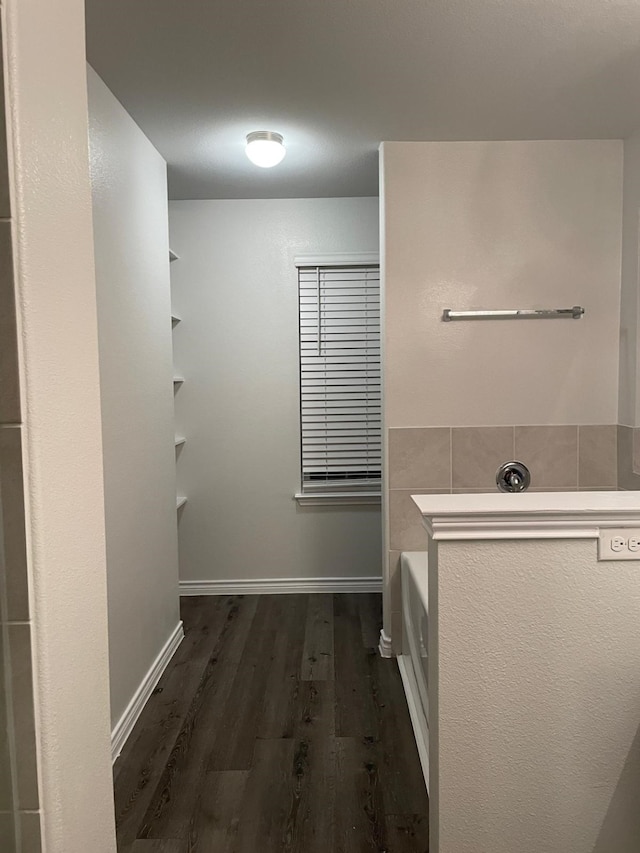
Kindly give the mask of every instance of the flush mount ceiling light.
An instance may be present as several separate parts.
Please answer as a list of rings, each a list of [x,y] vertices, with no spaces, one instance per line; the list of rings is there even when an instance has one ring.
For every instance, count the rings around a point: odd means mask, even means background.
[[[255,131],[247,135],[246,140],[246,154],[250,161],[256,165],[263,168],[269,168],[275,166],[280,163],[286,154],[286,150],[283,143],[283,136],[279,133],[267,131]]]

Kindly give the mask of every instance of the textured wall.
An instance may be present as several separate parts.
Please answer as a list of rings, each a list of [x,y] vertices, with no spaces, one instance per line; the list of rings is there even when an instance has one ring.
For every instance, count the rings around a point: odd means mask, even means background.
[[[432,724],[437,732],[437,747],[432,759],[431,793],[439,803],[439,853],[636,853],[640,836],[640,813],[636,805],[640,781],[640,733],[638,728],[640,649],[637,617],[640,607],[640,562],[597,562],[595,540],[440,543],[430,557],[430,689],[437,700],[430,704]]]
[[[90,140],[97,295],[104,464],[109,625],[111,712],[112,727],[118,720],[179,621],[172,355],[166,163],[97,75],[88,68]]]
[[[384,174],[386,327],[385,408],[387,427],[541,424],[617,424],[622,178],[622,143],[615,141],[440,143],[384,143],[382,152]],[[567,307],[581,303],[587,312],[580,321],[443,323],[441,317],[443,308]]]
[[[12,134],[11,159],[15,201],[18,311],[19,316],[28,543],[34,647],[42,820],[46,853],[113,853],[115,846],[111,781],[104,506],[96,303],[89,171],[83,1],[11,0],[7,3],[7,63]],[[26,849],[38,850],[34,839]]]
[[[640,279],[639,259],[640,197],[640,133],[624,141],[623,225],[622,240],[622,270],[620,328],[619,414],[619,424],[630,427],[640,426],[640,397],[637,386],[639,353],[638,348],[639,297]]]
[[[179,523],[181,580],[379,576],[381,572],[381,516],[377,507],[299,507],[292,497],[300,489],[299,380],[297,275],[293,259],[298,254],[378,251],[378,203],[376,198],[170,202],[171,245],[181,258],[171,267],[174,308],[183,321],[174,330],[175,365],[185,380],[176,395],[177,431],[188,439],[178,459],[178,490],[189,498]]]
[[[638,332],[640,304],[639,300],[640,280],[639,254],[640,244],[640,132],[624,141],[624,169],[620,331],[619,400],[619,484],[621,488],[636,490],[640,488],[640,397],[638,390],[638,365],[640,357]]]

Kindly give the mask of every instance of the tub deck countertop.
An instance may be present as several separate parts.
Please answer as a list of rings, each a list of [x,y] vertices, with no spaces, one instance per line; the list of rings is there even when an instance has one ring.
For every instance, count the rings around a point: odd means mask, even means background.
[[[597,538],[601,528],[640,526],[640,491],[604,491],[600,492],[550,492],[458,494],[445,494],[411,495],[424,519],[424,523],[433,539]]]

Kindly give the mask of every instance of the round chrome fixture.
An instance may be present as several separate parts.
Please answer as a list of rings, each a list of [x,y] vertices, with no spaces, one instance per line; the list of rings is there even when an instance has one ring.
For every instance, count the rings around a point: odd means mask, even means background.
[[[522,462],[516,461],[512,461],[502,464],[496,474],[496,483],[500,491],[505,492],[522,492],[527,490],[531,482],[531,475],[529,469]]]

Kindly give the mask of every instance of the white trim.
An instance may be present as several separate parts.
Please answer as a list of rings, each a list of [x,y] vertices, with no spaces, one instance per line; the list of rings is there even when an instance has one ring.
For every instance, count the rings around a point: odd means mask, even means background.
[[[337,505],[347,505],[351,506],[362,505],[370,505],[381,506],[381,494],[378,492],[328,492],[324,493],[318,492],[316,493],[296,493],[294,496],[299,505],[308,506]]]
[[[215,595],[274,594],[313,593],[366,593],[382,591],[382,577],[362,577],[330,578],[287,578],[181,581],[179,586],[180,596]]]
[[[435,540],[594,539],[598,539],[600,528],[640,527],[640,499],[636,492],[562,492],[558,493],[431,495],[414,495],[413,499],[423,516],[423,522],[430,536]]]
[[[385,632],[383,627],[380,632],[380,637],[378,649],[381,657],[386,659],[391,658],[394,656],[392,647],[392,643],[391,639]]]
[[[375,265],[379,265],[380,261],[379,253],[373,252],[365,252],[361,253],[350,253],[318,255],[299,255],[294,258],[294,264],[296,267],[339,266],[337,267],[356,265],[364,266]]]
[[[132,731],[142,711],[168,664],[178,648],[184,637],[183,623],[180,621],[168,639],[150,668],[144,677],[120,719],[116,724],[111,735],[112,762],[115,762]]]
[[[427,790],[429,793],[429,733],[427,723],[419,703],[419,693],[411,661],[407,662],[404,655],[398,655],[397,660],[406,698],[415,739]]]

